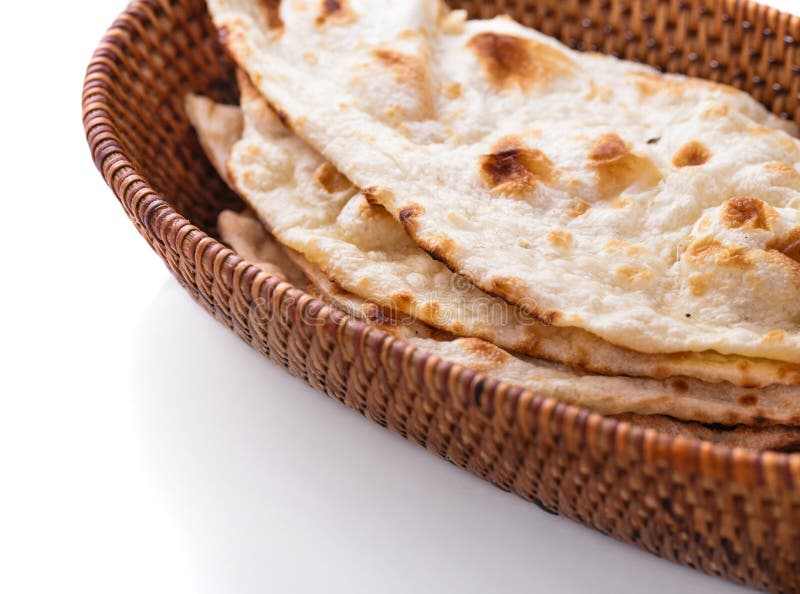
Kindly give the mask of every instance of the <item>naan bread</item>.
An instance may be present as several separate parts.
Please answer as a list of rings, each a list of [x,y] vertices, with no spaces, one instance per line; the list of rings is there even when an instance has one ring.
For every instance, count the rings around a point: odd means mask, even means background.
[[[723,383],[712,384],[689,378],[677,378],[667,381],[639,378],[602,376],[578,372],[565,366],[531,358],[518,358],[488,342],[473,338],[447,338],[428,333],[424,325],[394,324],[386,319],[376,319],[358,305],[366,303],[313,272],[314,266],[301,263],[301,267],[312,271],[308,278],[322,282],[316,287],[319,297],[363,320],[374,324],[417,347],[446,359],[512,384],[527,388],[537,394],[588,408],[607,415],[644,415],[648,417],[644,424],[676,434],[693,434],[708,439],[715,432],[728,437],[724,441],[742,443],[737,437],[772,447],[785,447],[787,431],[794,443],[798,441],[799,431],[776,425],[800,425],[800,399],[796,389],[780,386],[757,390],[750,390]],[[257,243],[241,243],[228,234],[231,228],[220,226],[223,241],[236,246],[237,252],[248,260],[254,260],[263,248]],[[743,425],[738,429],[716,430],[690,426],[682,428],[673,421],[657,418],[649,419],[649,415],[666,415],[675,419],[732,426]],[[246,225],[259,223],[252,214],[237,215],[237,220]]]
[[[240,255],[276,278],[289,281],[295,286],[356,318],[387,331],[400,339],[429,338],[448,339],[453,338],[411,318],[398,319],[393,313],[342,289],[327,277],[320,269],[297,252],[280,245],[251,211],[238,212],[224,210],[218,217],[218,228],[221,239]]]
[[[800,143],[787,132],[795,128],[776,119],[746,94],[709,82],[659,74],[646,67],[598,55],[575,53],[549,38],[505,18],[467,22],[435,0],[319,2],[236,0],[209,0],[209,7],[231,53],[289,126],[399,221],[419,245],[485,290],[505,298],[553,326],[582,328],[614,344],[648,353],[713,351],[799,363],[800,347]]]
[[[204,96],[188,94],[184,101],[187,117],[197,133],[200,144],[215,170],[230,187],[231,183],[227,173],[227,164],[234,146],[241,139],[243,132],[243,115],[239,106],[218,104]],[[223,211],[218,218],[218,227],[220,234],[226,238],[227,243],[237,252],[242,248],[246,248],[252,262],[279,279],[287,281],[299,288],[305,288],[308,282],[303,272],[296,267],[278,242],[266,232],[262,224],[251,215],[238,213],[231,211]]]
[[[454,335],[483,338],[503,348],[605,374],[663,378],[684,375],[711,381],[726,381],[750,387],[800,383],[800,365],[707,353],[644,354],[618,347],[580,329],[549,326],[481,290],[418,247],[382,206],[370,204],[356,188],[318,153],[284,127],[246,77],[238,77],[245,114],[244,137],[233,148],[227,174],[238,191],[283,244],[299,252],[345,290],[368,300],[385,311],[407,315]]]
[[[344,290],[328,279],[315,265],[293,250],[282,250],[253,214],[226,211],[220,214],[218,227],[223,240],[245,258],[285,277],[308,279],[316,293],[324,300],[425,350],[510,383],[531,389],[535,393],[590,408],[604,414],[666,415],[682,420],[731,425],[800,425],[800,392],[797,387],[775,386],[759,390],[734,387],[727,383],[707,383],[695,379],[679,377],[666,381],[624,377],[609,377],[580,372],[562,365],[531,358],[518,358],[483,340],[472,338],[456,339],[438,334],[423,324],[408,318],[399,319],[375,309],[375,305]],[[205,131],[216,129],[212,122],[197,120],[195,124],[201,136],[215,153],[224,157],[225,147]],[[265,261],[270,256],[275,258],[275,262]]]
[[[800,428],[777,425],[759,427],[739,426],[724,427],[717,425],[710,426],[695,422],[682,421],[663,415],[624,414],[614,415],[618,419],[674,436],[691,437],[736,446],[762,450],[796,450],[800,445]],[[424,326],[381,324],[382,320],[378,319],[378,324],[385,330],[419,347],[469,367],[473,365],[476,351],[486,348],[496,354],[490,345],[474,339],[444,340],[431,340]],[[239,214],[224,210],[220,215],[220,222],[225,218],[226,224],[218,224],[222,240],[232,246],[242,256],[255,263],[264,251],[261,241],[272,242],[269,235],[252,213]],[[312,264],[300,256],[295,273],[305,270],[319,298],[367,322],[376,323],[373,311],[367,302],[337,287]],[[486,367],[495,365],[496,358],[489,361],[481,359],[476,370],[487,371],[501,380],[513,381],[501,375],[502,369],[490,370]],[[249,231],[255,226],[261,226],[261,239]],[[274,268],[275,264],[267,263],[268,269]],[[504,358],[501,352],[500,361]]]
[[[206,97],[189,93],[185,98],[184,103],[185,109],[190,122],[197,132],[200,144],[214,168],[225,182],[230,186],[230,180],[227,174],[227,162],[234,146],[242,137],[244,124],[241,108],[237,106],[219,104]]]
[[[266,272],[335,305],[351,315],[380,327],[392,330],[394,335],[404,338],[442,336],[440,332],[409,318],[397,319],[395,313],[347,292],[332,282],[322,270],[297,252],[279,243],[254,214],[248,211],[240,212],[225,210],[218,217],[217,226],[221,237],[232,249]],[[204,96],[188,94],[185,99],[186,113],[211,164],[226,183],[231,184],[227,173],[229,160],[235,144],[241,139],[243,131],[243,115],[240,107],[217,104]]]
[[[218,220],[218,231],[228,245],[240,255],[247,254],[246,259],[278,279],[286,281],[300,289],[308,289],[311,285],[301,269],[295,265],[284,249],[266,230],[254,215],[246,211],[242,213],[227,210],[220,213]]]

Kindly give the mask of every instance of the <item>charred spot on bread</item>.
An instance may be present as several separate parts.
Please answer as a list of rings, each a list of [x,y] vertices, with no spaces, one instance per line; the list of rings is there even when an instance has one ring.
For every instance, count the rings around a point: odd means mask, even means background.
[[[540,150],[526,147],[521,139],[512,136],[502,138],[492,146],[491,153],[481,156],[479,160],[479,172],[482,180],[494,193],[512,196],[520,196],[528,194],[535,189],[540,182],[548,183],[552,180],[554,172],[553,164],[547,156]]]
[[[459,245],[448,235],[441,233],[437,233],[430,241],[426,241],[424,247],[425,251],[434,259],[444,264],[449,267],[455,256]],[[467,280],[463,277],[459,277],[460,279]]]
[[[284,25],[283,21],[280,14],[280,10],[281,0],[259,0],[259,6],[269,29],[272,30],[282,30]]]
[[[793,260],[798,263],[800,263],[800,227],[795,227],[775,245],[775,248],[785,256]]]
[[[424,208],[420,205],[415,203],[411,203],[400,209],[398,219],[406,231],[410,232],[416,228],[417,224],[417,220],[424,212]]]
[[[744,196],[740,196],[728,200],[724,203],[721,215],[723,224],[729,228],[740,228],[770,230],[771,208],[759,199]]]
[[[356,14],[352,9],[347,0],[322,0],[321,3],[319,13],[315,21],[317,26],[323,26],[329,24],[334,24],[339,25],[348,24],[356,20]]]
[[[705,145],[698,141],[690,141],[682,146],[674,155],[672,161],[673,165],[677,167],[695,167],[705,164],[711,157],[711,153]]]
[[[588,158],[594,163],[611,163],[619,161],[628,155],[631,154],[627,145],[617,134],[613,133],[601,135],[592,147]]]
[[[362,190],[362,194],[369,202],[374,203],[380,203],[379,196],[384,195],[391,194],[391,190],[387,188],[379,186],[368,186]]]

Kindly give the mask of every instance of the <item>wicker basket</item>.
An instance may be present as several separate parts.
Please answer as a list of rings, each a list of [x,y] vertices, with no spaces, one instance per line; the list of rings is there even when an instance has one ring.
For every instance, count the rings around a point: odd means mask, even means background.
[[[222,53],[202,0],[137,0],[122,14],[101,42],[88,68],[83,98],[85,131],[96,163],[135,226],[199,303],[253,347],[321,391],[396,432],[477,475],[542,506],[663,557],[744,584],[777,592],[800,592],[800,454],[756,453],[646,431],[494,381],[425,353],[355,321],[260,271],[213,238],[218,211],[242,206],[208,165],[184,114],[181,102],[186,91],[201,92],[223,102],[237,99],[231,64]],[[800,19],[748,1],[726,0],[499,0],[457,2],[479,17],[505,11],[578,49],[596,50],[735,85],[748,91],[778,114],[800,120]]]

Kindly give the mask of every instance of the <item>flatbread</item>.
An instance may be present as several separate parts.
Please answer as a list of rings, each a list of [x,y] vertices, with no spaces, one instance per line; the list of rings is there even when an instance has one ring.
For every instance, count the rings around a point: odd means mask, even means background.
[[[434,338],[448,340],[452,337],[411,318],[397,318],[394,313],[344,290],[333,282],[315,265],[293,250],[281,246],[264,226],[254,213],[248,210],[241,212],[223,210],[218,217],[218,228],[221,239],[240,255],[276,278],[287,280],[299,288],[354,317],[387,331],[399,338]]]
[[[663,415],[649,415],[624,413],[614,416],[618,419],[674,436],[690,437],[735,446],[761,450],[797,451],[800,446],[800,428],[777,425],[761,427],[739,426],[725,427],[718,425],[711,426],[695,422],[682,421]],[[252,213],[239,214],[224,210],[220,215],[220,220],[225,219],[227,224],[218,224],[223,241],[236,248],[237,253],[254,262],[264,253],[261,241],[269,241],[269,235]],[[346,311],[355,317],[371,323],[377,322],[374,313],[367,302],[337,287],[310,262],[299,260],[296,272],[304,268],[319,298]],[[485,346],[471,339],[472,346],[458,342],[419,340],[431,337],[423,327],[397,326],[382,324],[383,329],[416,345],[441,356],[456,357],[458,363],[470,366],[473,361],[474,351]],[[255,226],[262,227],[261,240],[256,234],[236,229],[237,224],[248,230]],[[478,371],[485,371],[485,361],[481,360]],[[268,270],[275,264],[267,263]],[[509,380],[498,374],[498,379]]]
[[[711,352],[658,355],[640,353],[611,344],[581,329],[549,326],[504,301],[481,290],[418,247],[383,207],[373,204],[315,150],[284,127],[246,77],[238,77],[245,114],[244,137],[233,147],[227,175],[237,190],[282,243],[301,254],[345,290],[366,299],[385,312],[409,316],[454,335],[482,338],[507,349],[609,375],[626,375],[661,378],[684,375],[710,381],[725,381],[754,388],[779,383],[800,384],[800,365],[723,355]]]
[[[301,289],[308,288],[308,280],[301,269],[295,266],[283,247],[265,230],[263,225],[251,214],[225,210],[218,216],[218,228],[220,235],[226,238],[226,242],[237,252],[247,251],[249,260],[278,279],[286,281]],[[213,167],[226,183],[231,186],[230,180],[227,174],[227,164],[234,146],[241,139],[243,132],[243,117],[241,108],[237,106],[219,104],[204,96],[189,93],[184,100],[187,117],[197,133],[200,144]]]
[[[375,309],[375,305],[340,288],[314,265],[297,252],[276,247],[277,243],[252,213],[234,213],[227,211],[220,215],[219,227],[222,239],[249,261],[258,262],[268,270],[277,269],[281,275],[308,278],[316,293],[326,301],[365,321],[380,327],[420,348],[502,380],[530,389],[535,393],[593,409],[604,414],[666,415],[682,420],[731,425],[759,426],[770,425],[800,425],[800,394],[796,387],[774,386],[757,390],[735,387],[727,383],[707,383],[691,378],[680,377],[664,381],[640,378],[610,377],[580,372],[565,366],[537,359],[516,357],[488,342],[474,338],[455,338],[439,335],[425,325],[409,319],[398,319]],[[214,145],[214,140],[203,131],[208,123],[196,121],[200,135]],[[278,266],[264,259],[271,254],[278,260]],[[225,149],[217,144],[211,147],[222,155]]]
[[[290,127],[400,222],[417,244],[486,291],[500,296],[554,326],[582,328],[614,344],[647,353],[713,351],[799,363],[800,347],[800,143],[788,133],[794,126],[776,119],[746,94],[709,82],[659,74],[646,67],[598,55],[574,53],[556,41],[505,18],[465,22],[436,0],[409,0],[399,4],[362,0],[331,4],[326,2],[260,2],[256,0],[209,0],[209,7],[231,53]]]
[[[225,210],[218,216],[218,231],[225,241],[233,250],[242,255],[246,253],[248,260],[266,272],[277,278],[288,282],[300,289],[308,289],[311,285],[302,270],[295,265],[284,249],[267,231],[254,215],[247,211],[241,213]]]
[[[242,138],[244,124],[242,112],[239,106],[219,104],[204,96],[189,93],[185,98],[184,103],[185,109],[190,122],[197,132],[200,144],[212,165],[225,182],[230,186],[230,180],[227,175],[227,163],[234,145]]]
[[[421,326],[388,323],[386,319],[374,318],[357,304],[365,302],[336,286],[324,277],[314,274],[312,265],[310,279],[322,282],[317,287],[319,297],[362,320],[372,323],[419,348],[506,382],[529,389],[536,394],[592,409],[605,415],[636,415],[639,423],[676,434],[700,436],[707,439],[716,433],[724,442],[760,444],[767,447],[787,447],[798,440],[798,430],[788,429],[783,425],[800,425],[800,400],[792,388],[778,386],[757,390],[750,390],[721,383],[713,384],[690,378],[675,378],[667,381],[639,378],[602,376],[578,372],[565,366],[531,358],[516,357],[488,342],[473,338],[449,338],[432,335]],[[236,242],[238,252],[247,259],[254,259],[261,251],[261,245]],[[726,429],[677,424],[674,419],[732,426]],[[228,233],[231,229],[221,227],[223,242],[234,243]],[[247,224],[259,224],[252,213],[238,216],[252,218]],[[661,416],[667,416],[674,420],[664,420]]]

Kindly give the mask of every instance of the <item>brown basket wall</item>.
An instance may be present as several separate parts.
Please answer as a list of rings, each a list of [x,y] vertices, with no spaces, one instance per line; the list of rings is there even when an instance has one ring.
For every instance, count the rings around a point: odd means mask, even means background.
[[[422,352],[352,320],[258,270],[212,237],[218,211],[241,204],[211,170],[184,115],[182,103],[185,92],[201,92],[223,101],[236,99],[231,64],[221,51],[202,0],[137,0],[122,14],[102,40],[88,68],[83,98],[85,131],[96,163],[136,227],[195,300],[252,346],[316,388],[383,425],[481,477],[552,510],[656,554],[740,583],[776,592],[800,592],[800,455],[749,452],[645,431],[495,381]],[[733,84],[747,90],[777,113],[800,120],[800,19],[744,0],[497,0],[453,2],[484,18],[503,11],[579,49],[603,51],[656,66]]]

